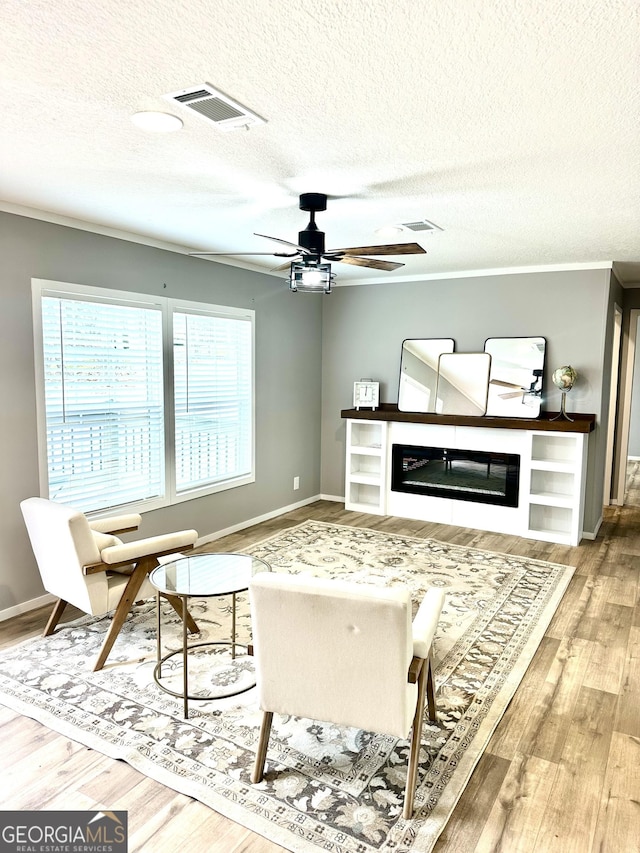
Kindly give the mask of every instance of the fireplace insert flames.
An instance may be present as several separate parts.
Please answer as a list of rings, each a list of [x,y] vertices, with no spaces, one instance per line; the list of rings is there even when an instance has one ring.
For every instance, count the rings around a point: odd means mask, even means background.
[[[393,444],[392,449],[392,466],[391,487],[392,491],[492,504],[510,507],[518,507],[520,456],[516,454],[437,447],[428,447]]]

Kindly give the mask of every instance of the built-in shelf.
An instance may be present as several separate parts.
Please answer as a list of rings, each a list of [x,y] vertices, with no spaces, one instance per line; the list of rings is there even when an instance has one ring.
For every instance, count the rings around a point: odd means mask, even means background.
[[[588,435],[595,427],[595,415],[576,414],[573,421],[552,420],[553,412],[534,419],[496,418],[430,415],[401,412],[393,404],[384,404],[376,411],[348,409],[342,411],[342,416],[347,419],[347,437],[345,491],[346,509],[377,514],[390,514],[514,534],[545,541],[571,545],[578,544],[582,535]],[[485,450],[490,449],[518,454],[520,458],[520,480],[517,507],[494,506],[449,498],[406,495],[390,490],[391,450],[394,442],[427,446],[443,446],[445,439],[448,447]]]
[[[347,448],[345,504],[347,509],[377,514],[385,514],[386,476],[386,465],[387,459],[386,444],[388,424],[384,422],[361,419],[347,421]]]
[[[581,537],[586,467],[587,437],[584,433],[532,431],[529,489],[529,534],[565,544],[577,544]]]

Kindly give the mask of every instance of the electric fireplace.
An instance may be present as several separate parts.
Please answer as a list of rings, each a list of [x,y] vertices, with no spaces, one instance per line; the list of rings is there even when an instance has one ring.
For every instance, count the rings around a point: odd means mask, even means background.
[[[425,495],[511,507],[518,507],[520,455],[499,452],[393,444],[392,457],[391,491]]]

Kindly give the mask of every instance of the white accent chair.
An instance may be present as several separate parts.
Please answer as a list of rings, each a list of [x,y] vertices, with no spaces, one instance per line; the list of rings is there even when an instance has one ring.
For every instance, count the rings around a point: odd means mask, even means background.
[[[192,549],[198,535],[195,530],[186,530],[125,543],[114,534],[137,530],[142,520],[138,513],[94,520],[90,520],[80,511],[46,499],[34,497],[22,501],[20,506],[45,590],[58,598],[42,636],[48,636],[53,633],[68,602],[88,614],[98,616],[115,610],[110,627],[94,667],[94,672],[102,668],[134,602],[155,595],[146,575],[165,558],[178,552]],[[182,615],[181,600],[172,596],[166,596],[178,614]],[[192,617],[188,616],[187,624],[190,631],[197,632],[198,628]]]
[[[370,585],[273,572],[253,576],[249,588],[255,664],[259,702],[263,717],[252,779],[253,784],[262,781],[273,713],[293,715],[405,738],[412,732],[403,816],[412,817],[426,692],[430,718],[435,721],[436,715],[432,662],[432,643],[444,601],[442,590],[429,588],[412,623],[410,594],[408,588],[381,588]]]

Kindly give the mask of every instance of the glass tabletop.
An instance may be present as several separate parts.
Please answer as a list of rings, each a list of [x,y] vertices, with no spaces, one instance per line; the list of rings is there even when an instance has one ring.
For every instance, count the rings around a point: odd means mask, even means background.
[[[271,571],[269,564],[262,560],[250,555],[227,553],[212,553],[187,556],[159,566],[150,573],[149,578],[152,585],[161,592],[177,595],[203,597],[230,594],[248,589],[251,577],[258,572]]]

